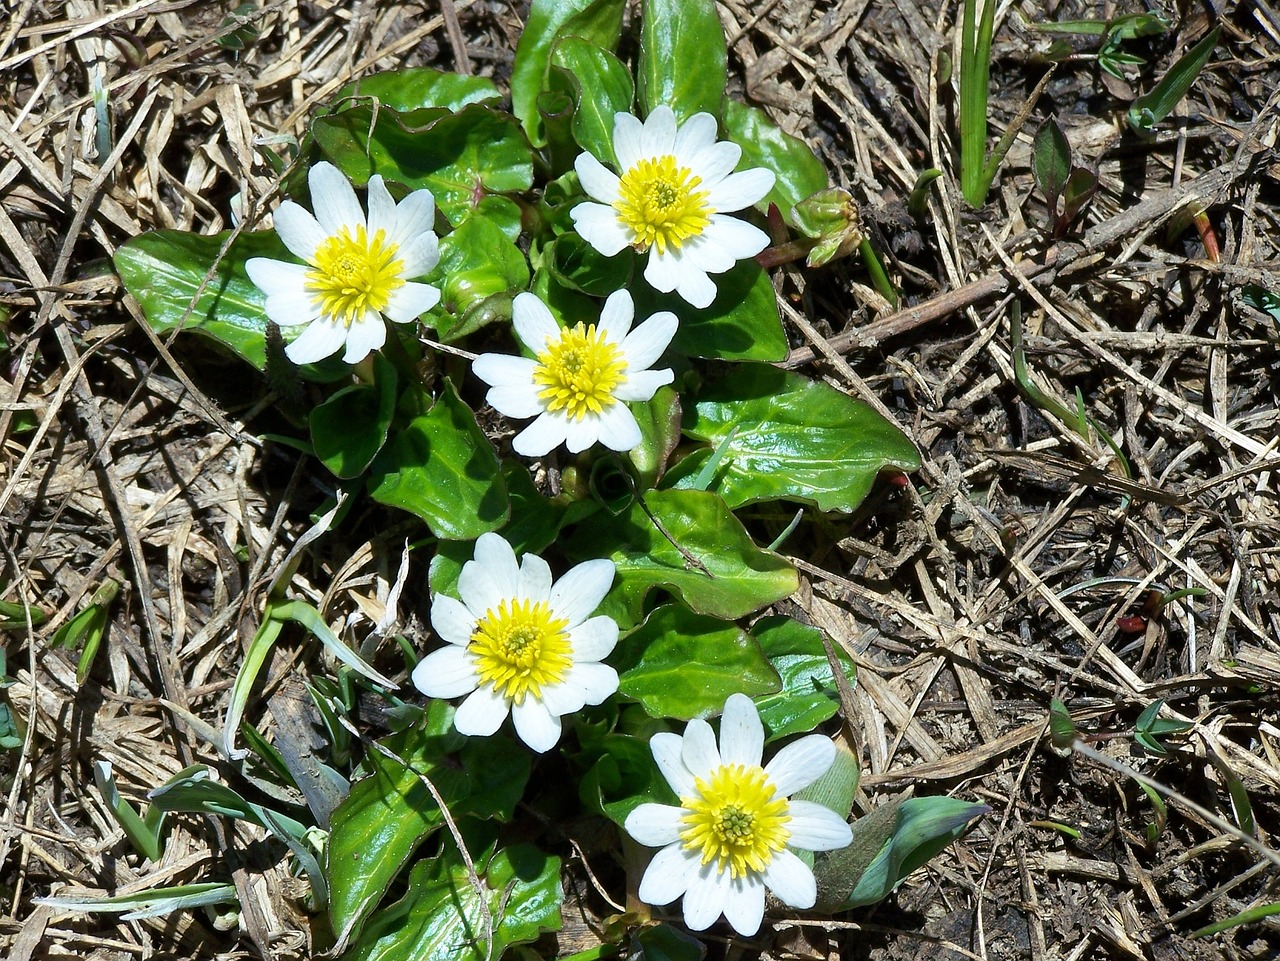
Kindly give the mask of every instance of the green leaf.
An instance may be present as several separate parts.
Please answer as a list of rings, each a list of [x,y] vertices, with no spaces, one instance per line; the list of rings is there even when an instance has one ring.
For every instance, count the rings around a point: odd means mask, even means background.
[[[146,824],[132,804],[121,796],[115,781],[111,763],[105,759],[93,763],[93,773],[95,784],[105,804],[138,853],[148,860],[158,863],[163,853],[163,843],[160,836],[160,824],[154,830]]]
[[[579,37],[609,51],[615,50],[620,38],[625,0],[534,0],[530,8],[528,19],[517,43],[511,79],[512,111],[522,124],[532,144],[540,147],[546,143],[536,105],[539,96],[546,88],[552,48],[557,40],[566,37]]]
[[[423,519],[436,537],[453,540],[471,540],[502,526],[510,513],[507,491],[496,453],[475,420],[475,415],[459,397],[451,383],[446,379],[439,398],[428,413],[417,417],[391,438],[371,466],[370,494],[377,502],[409,511]]]
[[[402,112],[423,108],[443,108],[456,111],[470,104],[491,104],[502,99],[501,92],[490,78],[446,72],[426,67],[414,67],[366,75],[346,85],[332,98],[334,102],[353,97],[375,98],[379,106]]]
[[[559,859],[543,853],[532,846],[521,844],[497,852],[486,864],[476,865],[482,876],[483,903],[460,856],[448,849],[437,858],[420,860],[412,871],[405,897],[373,917],[357,943],[343,957],[343,961],[403,961],[410,958],[458,961],[486,961],[501,958],[508,946],[535,941],[542,932],[559,930],[562,895]],[[492,920],[493,931],[487,930],[486,916]]]
[[[763,652],[782,680],[782,691],[754,699],[770,741],[812,730],[839,712],[839,698],[820,632],[785,616],[776,615],[760,619],[750,628]],[[838,649],[836,654],[852,687],[856,677],[855,665]]]
[[[813,505],[824,511],[853,512],[866,496],[880,471],[888,467],[909,471],[919,468],[919,452],[899,428],[867,405],[827,385],[766,365],[754,364],[735,367],[727,377],[706,387],[685,416],[685,434],[726,451],[713,488],[733,508],[760,501],[784,499]],[[679,488],[690,488],[702,462],[712,454],[710,448],[686,458],[667,474],[666,484]]]
[[[624,734],[607,734],[593,747],[602,753],[579,782],[579,796],[585,808],[599,812],[621,827],[632,810],[644,802],[679,804],[678,800],[654,762],[648,739]]]
[[[364,184],[374,172],[410,188],[430,188],[442,213],[456,226],[468,218],[486,194],[523,192],[532,186],[532,154],[517,122],[509,115],[479,104],[471,104],[454,113],[435,107],[403,112],[357,103],[328,116],[316,117],[310,129],[322,152],[356,184]]]
[[[219,255],[231,232],[207,236],[168,230],[145,233],[128,241],[116,251],[114,262],[125,288],[139,302],[149,327],[162,335],[177,328],[211,338],[261,370],[266,366],[266,333],[265,295],[252,283],[244,269],[244,262],[253,256],[294,262],[294,258],[274,232],[242,233],[219,260]],[[189,312],[188,308],[212,267],[212,276]]]
[[[33,605],[27,605],[21,602],[5,601],[0,601],[0,630],[26,630],[28,626],[28,617],[32,628],[40,626],[48,619],[48,613]],[[3,661],[0,657],[0,677],[4,676]]]
[[[717,297],[706,309],[695,309],[676,294],[661,294],[646,285],[637,285],[633,292],[638,320],[664,310],[674,312],[679,320],[679,327],[673,341],[674,350],[692,356],[733,360],[755,360],[773,362],[784,359],[789,347],[778,312],[775,292],[767,273],[753,260],[743,260],[725,273],[712,275],[717,287]]]
[[[235,818],[249,822],[272,831],[282,830],[295,838],[304,837],[307,827],[300,822],[272,810],[270,820],[266,815],[268,810],[261,805],[247,801],[231,788],[213,779],[209,767],[197,764],[187,768],[162,785],[149,792],[147,796],[153,808],[170,813],[180,812],[205,814]]]
[[[680,426],[682,410],[678,393],[672,386],[662,386],[648,402],[633,403],[629,404],[641,431],[641,442],[626,455],[639,478],[639,485],[642,490],[653,487],[664,472],[669,458],[679,443],[681,434]]]
[[[911,873],[962,835],[968,822],[990,811],[988,806],[943,796],[894,800],[879,807],[852,825],[853,841],[848,847],[817,856],[814,872],[818,882],[818,910],[832,912],[874,903],[886,897]]]
[[[20,733],[9,705],[0,700],[0,749],[11,750],[20,747],[24,741]]]
[[[799,586],[795,570],[784,558],[758,548],[719,496],[703,491],[649,491],[626,512],[617,516],[600,515],[573,531],[565,545],[570,554],[582,559],[598,557],[606,549],[617,566],[618,589],[633,612],[639,612],[651,587],[668,588],[696,612],[729,619],[747,616],[791,594]],[[645,511],[645,506],[676,544],[672,544]]]
[[[713,0],[642,0],[642,25],[638,66],[638,101],[646,117],[659,105],[670,106],[680,123],[700,112],[707,112],[718,119],[721,103],[727,84],[727,50],[723,29]]]
[[[530,280],[529,267],[524,255],[500,225],[487,217],[473,216],[440,240],[440,261],[428,279],[437,284],[442,292],[441,301],[424,319],[436,329],[442,341],[451,342],[469,334],[494,321],[511,319],[511,304],[516,294],[524,290]],[[485,198],[492,201],[506,198]]]
[[[737,169],[763,167],[774,172],[777,178],[773,188],[758,205],[765,210],[770,203],[776,204],[782,214],[790,221],[792,208],[806,198],[828,187],[828,175],[824,165],[807,144],[782,130],[760,109],[744,105],[726,97],[723,102],[723,124],[729,138],[742,147],[743,153]]]
[[[576,233],[566,233],[558,237],[543,249],[543,262],[555,280],[564,288],[599,297],[606,297],[611,293],[629,286],[635,258],[628,249],[612,257],[604,257]]]
[[[1196,78],[1207,64],[1212,54],[1220,33],[1220,27],[1216,27],[1182,56],[1152,90],[1135,100],[1128,111],[1127,119],[1132,129],[1140,135],[1153,136],[1155,125],[1167,117],[1190,89]]]
[[[136,920],[169,915],[181,910],[237,901],[237,894],[234,884],[213,882],[157,888],[116,896],[67,896],[35,899],[35,903],[56,909],[86,912],[121,913],[123,920]]]
[[[551,56],[553,85],[563,83],[572,93],[576,107],[572,123],[573,136],[578,146],[606,164],[617,164],[613,149],[613,131],[616,112],[631,113],[634,94],[634,85],[629,70],[616,56],[596,45],[578,37],[567,37],[556,43]]]
[[[349,795],[332,814],[330,839],[326,849],[326,868],[330,891],[330,921],[340,944],[353,937],[385,894],[389,885],[422,842],[445,824],[441,811],[420,774],[428,778],[455,817],[469,814],[506,821],[510,817],[522,793],[531,768],[528,752],[506,738],[467,739],[452,730],[453,710],[446,702],[436,701],[431,704],[425,725],[389,736],[380,743],[405,764],[374,750],[367,755],[374,773],[354,783]],[[460,765],[448,755],[460,749]]]
[[[1055,119],[1049,118],[1035,134],[1033,145],[1032,168],[1034,179],[1046,198],[1051,219],[1057,215],[1058,202],[1071,170],[1071,147],[1060,126]]]
[[[1069,224],[1091,199],[1098,189],[1099,183],[1097,175],[1086,169],[1078,167],[1072,170],[1064,187],[1062,216]]]
[[[666,924],[659,924],[642,928],[635,936],[625,961],[700,961],[706,955],[706,947],[694,937]]]
[[[339,391],[311,411],[309,421],[313,448],[317,458],[337,477],[347,479],[358,477],[370,464],[385,442],[395,413],[398,380],[394,366],[379,354],[374,354],[375,385],[354,384]]]
[[[620,693],[639,702],[652,717],[686,720],[716,716],[723,708],[726,698],[735,692],[755,696],[779,692],[782,682],[755,640],[730,622],[693,613],[682,605],[670,604],[654,609],[643,625],[622,641],[612,660],[620,674]]]

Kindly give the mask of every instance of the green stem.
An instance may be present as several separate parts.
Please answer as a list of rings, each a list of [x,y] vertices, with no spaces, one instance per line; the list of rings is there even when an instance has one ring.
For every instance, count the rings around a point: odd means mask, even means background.
[[[900,301],[899,295],[885,271],[881,261],[868,239],[864,237],[859,246],[860,252],[875,287],[890,304],[893,310],[897,311]]]

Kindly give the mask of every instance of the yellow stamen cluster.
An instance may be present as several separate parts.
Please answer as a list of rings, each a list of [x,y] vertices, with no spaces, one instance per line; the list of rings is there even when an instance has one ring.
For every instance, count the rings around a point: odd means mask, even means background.
[[[708,225],[713,210],[705,201],[710,192],[697,190],[702,180],[685,167],[678,167],[675,157],[668,155],[640,161],[621,175],[619,197],[613,204],[620,222],[633,236],[632,245],[638,252],[644,252],[652,246],[664,255],[669,247],[678,250],[684,241],[702,233]]]
[[[572,665],[571,649],[566,620],[555,618],[548,603],[513,600],[502,602],[478,622],[468,647],[475,656],[480,685],[492,684],[498,693],[516,704],[522,703],[526,695],[540,699],[543,687],[561,682]]]
[[[353,238],[349,229],[344,227],[319,245],[314,256],[314,264],[306,273],[306,289],[312,292],[313,301],[326,316],[340,321],[348,328],[370,311],[381,312],[388,306],[392,293],[406,282],[402,275],[404,264],[398,257],[398,245],[386,242],[384,230],[379,230],[370,239],[364,226],[358,225]]]
[[[734,878],[764,871],[775,853],[783,849],[791,833],[785,826],[790,820],[788,800],[776,796],[775,786],[761,767],[733,764],[719,766],[705,779],[695,779],[696,796],[681,798],[681,805],[690,812],[680,819],[687,827],[679,834],[687,851],[700,852],[703,865],[715,860],[721,873],[727,866]]]
[[[562,330],[559,341],[548,343],[544,351],[538,354],[533,376],[535,384],[542,386],[538,396],[546,402],[548,411],[565,410],[568,416],[580,420],[589,413],[599,414],[615,402],[614,391],[626,381],[626,360],[619,347],[605,338],[593,324],[587,327],[580,323],[573,328]]]

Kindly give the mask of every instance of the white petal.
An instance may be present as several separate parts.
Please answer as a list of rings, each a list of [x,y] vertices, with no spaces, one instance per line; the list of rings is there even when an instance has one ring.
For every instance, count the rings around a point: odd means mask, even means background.
[[[613,135],[614,152],[619,170],[625,172],[635,165],[638,161],[645,158],[641,145],[642,123],[634,116],[624,112],[617,112],[615,116]]]
[[[581,418],[573,417],[566,417],[564,427],[566,448],[572,453],[578,453],[587,449],[596,443],[599,438],[601,419],[599,415],[589,414]]]
[[[619,635],[618,625],[609,616],[601,615],[586,620],[569,631],[575,661],[582,662],[599,661],[610,654],[616,645]]]
[[[472,370],[481,380],[495,387],[522,386],[532,388],[536,394],[537,389],[534,385],[533,375],[538,363],[531,359],[512,355],[488,353],[480,355],[473,363]],[[499,407],[503,413],[509,413]]]
[[[666,253],[659,253],[656,248],[651,248],[644,273],[646,281],[657,290],[666,293],[674,291],[680,283],[683,266],[679,253],[669,248]]]
[[[501,535],[491,532],[482,535],[475,543],[473,559],[464,565],[459,577],[458,588],[462,601],[479,620],[501,603],[516,598],[519,585],[519,568],[513,549]]]
[[[712,216],[708,225],[698,239],[709,246],[713,245],[723,248],[737,261],[755,256],[769,244],[769,236],[755,226],[738,219],[717,214]]]
[[[618,690],[619,678],[615,669],[608,665],[593,661],[575,664],[569,671],[566,682],[574,685],[580,692],[583,704],[599,705]],[[574,707],[575,712],[581,707]]]
[[[330,236],[313,216],[301,206],[291,201],[285,201],[274,211],[273,221],[276,232],[287,248],[297,256],[309,263],[314,263],[316,249]]]
[[[615,202],[619,196],[620,181],[618,176],[606,168],[592,154],[584,152],[576,158],[574,166],[584,191],[595,200],[608,204]]]
[[[353,323],[347,332],[346,341],[346,349],[342,360],[349,364],[358,363],[371,353],[381,348],[385,343],[387,332],[386,326],[381,315],[369,310],[364,318]]]
[[[455,713],[454,726],[460,733],[470,736],[490,736],[500,728],[509,711],[509,705],[505,698],[497,694],[491,684],[478,689],[463,701]]]
[[[679,798],[692,797],[696,790],[695,777],[686,765],[682,757],[683,737],[671,732],[661,732],[652,736],[650,740],[650,749],[657,765],[664,778]]]
[[[512,716],[517,734],[530,748],[539,753],[544,753],[556,745],[562,733],[562,725],[559,717],[552,714],[541,700],[527,695],[522,703],[512,706]]]
[[[852,841],[851,827],[835,812],[818,803],[804,800],[790,800],[789,805],[790,822],[786,825],[791,834],[787,843],[791,846],[802,850],[815,851],[835,850],[846,846]]]
[[[642,442],[642,435],[636,418],[625,404],[618,403],[604,409],[598,417],[597,437],[600,443],[612,450],[619,452],[626,452],[632,450]]]
[[[723,272],[731,268],[739,259],[729,245],[719,243],[707,236],[709,229],[697,237],[689,240],[681,247],[681,256],[686,258],[699,269],[709,274]]]
[[[665,156],[673,154],[677,126],[674,113],[670,107],[664,104],[655,108],[645,120],[640,138],[641,156],[645,158]]]
[[[681,270],[676,290],[677,294],[692,306],[699,309],[704,309],[708,307],[714,302],[717,291],[715,284],[704,271],[691,264],[686,263]]]
[[[522,456],[537,458],[544,456],[566,439],[568,424],[567,418],[545,411],[512,440],[512,449]]]
[[[706,929],[724,913],[726,902],[730,892],[730,872],[717,870],[718,865],[714,861],[701,868],[691,881],[684,896],[683,907],[685,923],[690,929],[700,931]]]
[[[668,347],[678,328],[678,319],[674,313],[663,311],[653,315],[638,326],[626,337],[621,346],[628,365],[627,377],[650,367]]]
[[[704,720],[695,718],[688,723],[683,739],[682,750],[682,759],[686,767],[695,777],[704,778],[721,765],[721,759],[715,741],[715,737],[709,724]]]
[[[434,269],[439,260],[439,246],[438,239],[434,233],[425,233],[399,247],[398,256],[403,262],[400,275],[405,278],[423,277]]]
[[[735,930],[744,937],[751,937],[758,932],[763,918],[765,895],[765,883],[761,877],[752,873],[734,880],[730,884],[724,906],[724,912],[726,919]]]
[[[701,189],[708,190],[712,188],[732,172],[741,157],[741,146],[730,141],[709,144],[686,158],[681,157],[681,162],[690,168],[691,173],[701,178],[702,182]]]
[[[711,188],[705,202],[718,212],[730,212],[740,210],[753,205],[765,197],[773,187],[776,179],[774,172],[763,168],[752,168],[729,175]]]
[[[681,843],[673,843],[665,847],[656,854],[646,869],[636,895],[642,902],[652,905],[667,905],[685,894],[689,884],[696,875],[698,868],[697,858],[686,851]]]
[[[346,339],[346,328],[341,323],[321,318],[313,322],[292,342],[285,348],[285,352],[290,360],[299,365],[318,361],[330,356],[343,346]]]
[[[350,181],[336,166],[326,161],[312,166],[308,179],[313,209],[321,226],[329,236],[336,235],[345,226],[354,237],[357,226],[366,226],[365,217]]]
[[[553,579],[550,567],[540,556],[527,552],[522,559],[519,575],[519,583],[517,595],[521,600],[528,600],[536,603],[548,600]]]
[[[651,847],[661,847],[677,841],[682,828],[680,819],[686,813],[684,808],[654,803],[642,803],[627,816],[624,828],[640,844]]]
[[[707,147],[714,143],[717,133],[717,122],[711,114],[703,112],[692,116],[679,127],[674,144],[674,154],[682,165],[688,165],[688,158],[694,156]]]
[[[573,678],[567,675],[564,680],[557,684],[543,686],[541,690],[541,698],[548,711],[557,716],[576,713],[582,709],[586,703],[585,690],[579,685],[573,683]]]
[[[397,222],[396,203],[387,188],[384,179],[381,175],[375,174],[369,178],[367,189],[368,219],[367,235],[372,239],[380,229],[384,232],[384,241],[395,242],[395,238]]]
[[[747,767],[758,767],[762,757],[764,741],[764,729],[752,698],[740,693],[735,693],[726,700],[720,727],[720,750],[723,764],[740,764]]]
[[[611,343],[620,344],[627,338],[634,318],[634,303],[628,290],[621,289],[609,295],[602,310],[597,327],[598,331]]]
[[[788,796],[807,786],[827,772],[835,758],[835,747],[829,738],[819,734],[804,737],[785,746],[764,767],[780,796]]]
[[[441,294],[439,289],[431,285],[413,282],[407,282],[392,293],[385,313],[389,319],[397,323],[408,323],[414,321],[422,314],[433,308],[440,300]]]
[[[535,416],[544,410],[545,404],[540,398],[538,388],[531,382],[507,385],[491,388],[486,395],[486,399],[490,406],[508,417],[522,419]]]
[[[435,212],[435,204],[433,194],[424,188],[413,191],[400,202],[396,210],[396,232],[390,239],[399,245],[409,245],[417,237],[434,232]]]
[[[674,376],[673,371],[668,368],[657,370],[641,371],[637,373],[628,373],[626,382],[614,390],[614,397],[622,401],[637,401],[641,402],[650,400],[660,387],[673,382]]]
[[[475,690],[479,680],[475,665],[475,657],[464,648],[452,645],[433,652],[421,659],[415,667],[411,676],[414,686],[426,696],[443,699],[459,697]]]
[[[547,306],[533,293],[523,292],[515,297],[513,304],[513,324],[517,336],[523,344],[536,354],[545,350],[548,342],[557,342],[561,335],[560,328]]]
[[[437,635],[450,644],[464,646],[468,645],[477,625],[477,618],[467,607],[458,600],[447,595],[437,594],[432,602],[430,612],[430,622]]]
[[[774,854],[763,874],[763,880],[770,890],[784,903],[794,908],[805,909],[813,907],[816,901],[816,881],[811,869],[793,853],[784,849]]]
[[[578,564],[557,581],[551,590],[549,598],[550,607],[556,616],[567,619],[569,628],[574,628],[583,623],[597,608],[612,585],[616,573],[613,561],[606,559],[595,559]]]
[[[581,237],[597,251],[607,257],[615,256],[632,243],[632,235],[619,221],[617,212],[614,208],[597,203],[583,202],[572,208],[571,215],[575,229]]]
[[[246,271],[254,283],[267,294],[264,309],[268,317],[279,326],[295,326],[310,322],[320,315],[321,309],[310,292],[305,288],[307,268],[301,265],[287,263],[261,258],[252,258],[245,263]]]

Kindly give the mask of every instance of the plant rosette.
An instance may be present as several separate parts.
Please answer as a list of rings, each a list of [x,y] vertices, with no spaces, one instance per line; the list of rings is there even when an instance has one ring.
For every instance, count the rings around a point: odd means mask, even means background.
[[[690,721],[683,736],[665,732],[654,735],[649,746],[665,779],[680,799],[680,807],[645,802],[634,809],[624,822],[627,832],[643,845],[661,846],[644,873],[637,896],[647,904],[664,905],[682,897],[685,925],[694,930],[703,930],[723,915],[742,936],[754,935],[762,923],[766,887],[788,906],[804,909],[816,904],[817,890],[813,870],[790,849],[826,852],[850,844],[851,827],[835,812],[815,802],[789,798],[825,774],[837,756],[833,742],[823,735],[810,735],[788,744],[762,768],[764,729],[753,701],[743,694],[733,694],[725,702],[718,749],[710,724],[700,719]]]
[[[275,230],[288,249],[304,261],[306,266],[262,257],[251,258],[244,264],[249,277],[266,295],[265,313],[278,326],[306,328],[284,350],[295,364],[314,363],[345,347],[343,361],[354,365],[386,343],[385,318],[399,324],[410,324],[440,301],[438,288],[411,280],[431,272],[440,257],[434,228],[435,202],[429,190],[415,190],[397,205],[379,174],[369,178],[367,218],[347,177],[334,164],[320,162],[311,167],[308,179],[315,216],[293,201],[285,201],[274,211]]]

